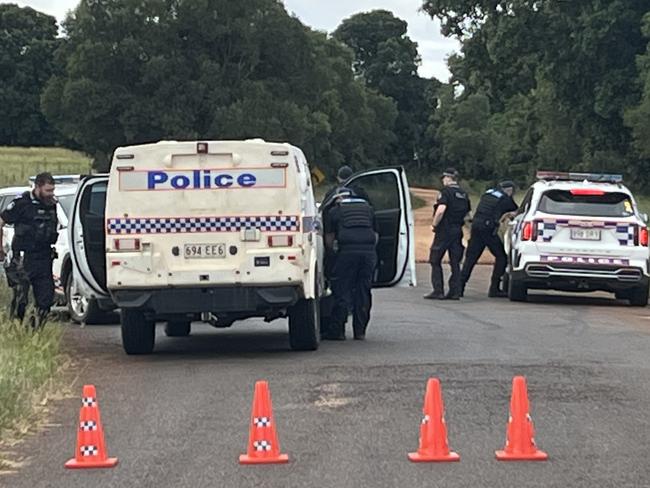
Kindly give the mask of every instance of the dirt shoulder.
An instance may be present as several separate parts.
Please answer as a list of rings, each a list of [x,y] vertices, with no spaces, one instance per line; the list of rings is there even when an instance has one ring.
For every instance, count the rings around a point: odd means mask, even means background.
[[[416,258],[417,262],[428,262],[429,256],[429,251],[434,235],[431,230],[432,214],[433,205],[438,197],[438,191],[424,188],[411,188],[412,193],[425,201],[426,205],[418,209],[414,210],[415,230],[415,240]],[[481,257],[479,261],[480,264],[492,264],[494,260],[491,254],[486,250]],[[466,226],[465,231],[465,246],[467,246],[467,241],[469,237],[469,230]]]

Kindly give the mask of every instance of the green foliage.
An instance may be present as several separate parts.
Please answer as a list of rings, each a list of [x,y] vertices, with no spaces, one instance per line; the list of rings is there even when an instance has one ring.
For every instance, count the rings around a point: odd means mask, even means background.
[[[28,8],[21,8],[14,4],[0,4],[0,145],[48,145],[54,142],[55,136],[40,110],[40,93],[54,71],[53,54],[59,42],[57,38],[57,26],[55,18]]]
[[[60,344],[62,335],[62,329],[59,323],[50,323],[43,329],[35,333],[23,325],[8,319],[3,309],[0,313],[0,375],[0,439],[5,431],[15,425],[19,420],[29,418],[36,402],[42,400],[43,388],[49,382],[61,366]],[[4,283],[0,287],[0,300],[3,305],[9,302],[9,291]]]
[[[625,172],[639,184],[650,184],[646,169],[650,156],[648,120],[650,95],[648,80],[648,54],[634,60],[647,49],[649,22],[646,17],[645,37],[641,30],[641,19],[650,9],[646,0],[627,0],[568,2],[544,0],[425,0],[422,8],[441,21],[444,33],[458,38],[462,44],[462,53],[451,57],[449,63],[456,94],[452,103],[463,107],[471,96],[487,96],[490,106],[490,115],[483,118],[489,137],[487,162],[477,158],[474,164],[496,173],[522,180],[529,179],[537,168]],[[442,130],[439,142],[443,159],[456,152],[447,148],[458,146],[459,135]],[[464,125],[454,119],[463,115],[456,110],[446,110],[447,118],[439,122],[444,127]],[[482,173],[474,169],[471,175]]]
[[[50,80],[42,98],[43,111],[56,127],[90,154],[105,158],[116,146],[161,139],[262,137],[269,140],[289,141],[305,149],[308,158],[323,168],[333,170],[343,162],[363,167],[386,163],[386,148],[394,141],[393,128],[398,113],[391,100],[367,89],[353,77],[351,52],[324,34],[311,31],[286,12],[282,4],[274,0],[170,2],[127,0],[104,2],[83,0],[65,23],[67,39],[56,54],[64,70]]]
[[[433,162],[427,132],[429,117],[433,114],[437,101],[435,96],[440,84],[437,80],[430,80],[419,77],[417,70],[421,61],[418,52],[418,45],[407,36],[407,23],[385,10],[376,10],[369,12],[356,14],[342,22],[332,35],[348,47],[354,52],[354,60],[352,64],[356,76],[370,88],[395,101],[398,111],[394,139],[387,157],[393,164],[400,164],[417,169],[430,166]]]
[[[66,149],[58,148],[28,147],[0,147],[0,186],[22,186],[28,184],[28,178],[44,171],[48,171],[54,174],[90,174],[90,159],[82,153]]]

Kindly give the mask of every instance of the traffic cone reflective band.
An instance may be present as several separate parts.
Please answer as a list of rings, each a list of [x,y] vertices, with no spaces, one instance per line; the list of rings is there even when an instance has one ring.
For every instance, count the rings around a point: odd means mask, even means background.
[[[549,456],[542,451],[538,450],[534,439],[534,428],[532,419],[529,413],[529,404],[527,392],[526,379],[522,376],[516,376],[513,380],[513,388],[510,409],[510,415],[507,428],[507,433],[506,444],[503,450],[496,451],[496,456],[498,460],[529,460],[533,461],[540,460],[546,460]]]
[[[258,381],[255,385],[250,427],[250,432],[247,453],[240,456],[239,459],[240,464],[275,464],[288,462],[288,456],[285,454],[281,454],[274,421],[272,413],[272,406],[270,392],[267,381]]]
[[[433,378],[428,380],[425,396],[423,411],[424,415],[420,429],[420,438],[418,452],[408,454],[408,458],[413,462],[444,462],[459,461],[460,457],[456,452],[450,452],[448,444],[446,424],[444,418],[444,409],[440,383],[438,379]]]
[[[95,468],[105,468],[114,467],[118,462],[117,458],[108,458],[105,446],[104,434],[101,422],[99,409],[95,387],[92,385],[85,385],[83,388],[82,405],[80,411],[77,439],[76,453],[74,458],[65,463],[66,468],[74,469]]]

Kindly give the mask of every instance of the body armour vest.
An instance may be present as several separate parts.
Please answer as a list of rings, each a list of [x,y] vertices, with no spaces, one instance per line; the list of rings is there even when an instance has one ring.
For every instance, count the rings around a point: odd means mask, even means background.
[[[340,201],[340,218],[337,231],[337,240],[341,250],[356,248],[373,249],[376,243],[376,238],[374,228],[374,211],[364,199],[351,198]]]

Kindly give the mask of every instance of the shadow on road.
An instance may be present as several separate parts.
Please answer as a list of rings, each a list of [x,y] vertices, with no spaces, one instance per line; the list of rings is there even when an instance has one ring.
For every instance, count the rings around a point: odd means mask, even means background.
[[[160,326],[157,331],[156,346],[153,355],[147,357],[153,361],[175,359],[181,360],[202,359],[219,357],[228,358],[232,357],[245,358],[250,354],[250,358],[259,360],[259,354],[273,354],[274,358],[298,354],[289,348],[287,331],[257,331],[247,330],[239,332],[222,332],[210,333],[202,330],[193,333],[189,337],[181,338],[166,338]]]
[[[582,296],[573,294],[536,294],[533,292],[528,295],[528,302],[543,305],[567,305],[590,306],[617,307],[622,307],[629,308],[630,306],[626,300],[618,300],[610,297],[602,296],[586,295]]]

